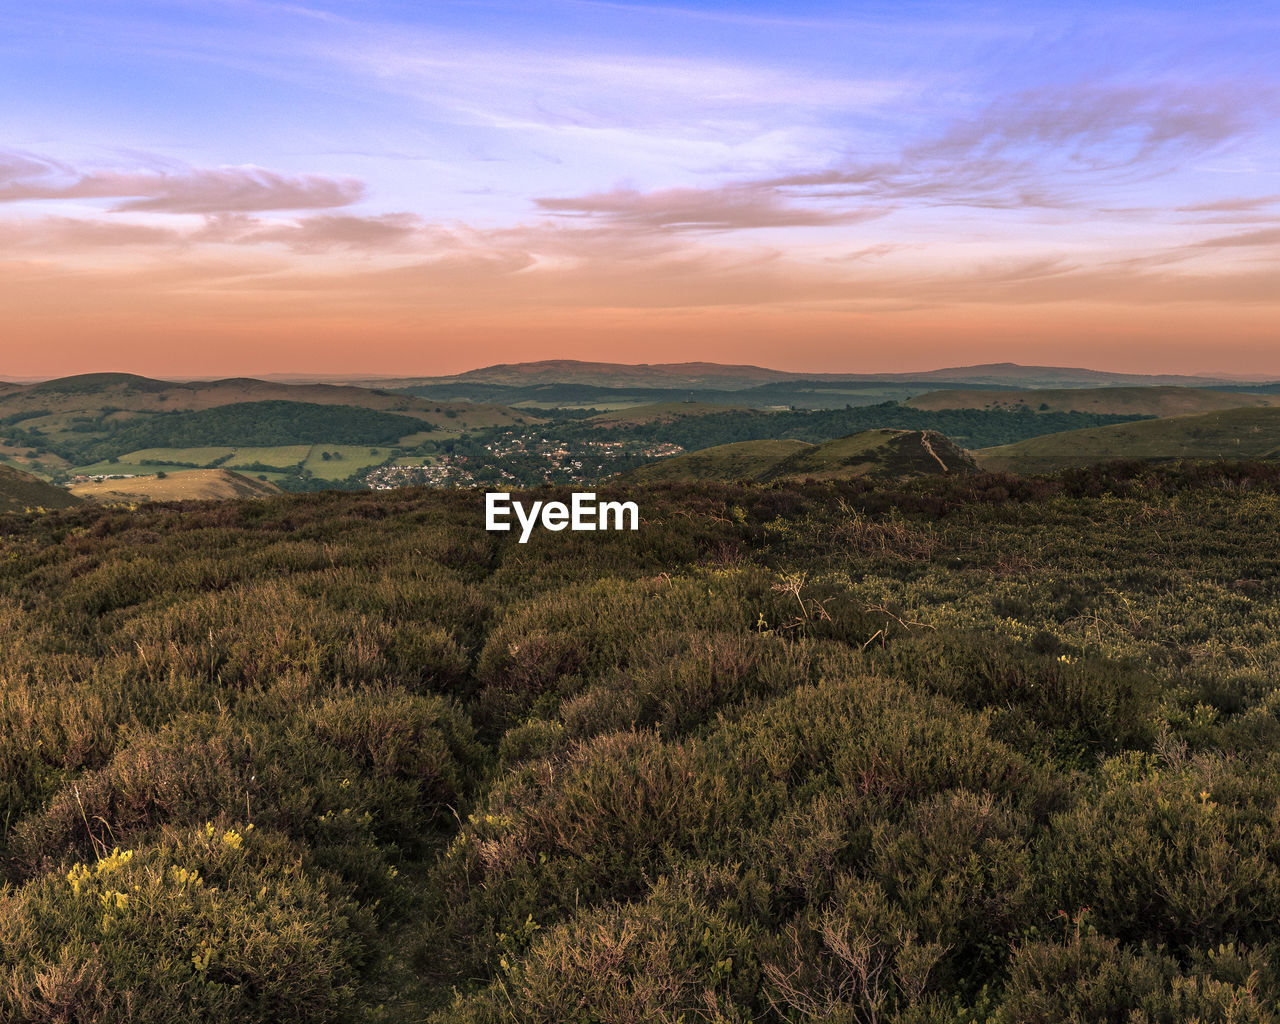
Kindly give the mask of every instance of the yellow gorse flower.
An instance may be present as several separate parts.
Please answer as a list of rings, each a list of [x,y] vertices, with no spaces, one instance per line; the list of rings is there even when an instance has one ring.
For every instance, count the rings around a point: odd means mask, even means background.
[[[108,856],[99,858],[92,869],[85,863],[76,863],[65,876],[75,895],[93,878],[108,875],[124,867],[133,858],[134,852],[130,850],[121,851],[117,846]]]

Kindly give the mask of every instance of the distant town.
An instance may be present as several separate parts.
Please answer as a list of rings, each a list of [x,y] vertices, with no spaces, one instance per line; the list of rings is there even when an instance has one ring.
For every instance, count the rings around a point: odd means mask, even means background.
[[[542,483],[577,484],[593,482],[606,475],[658,458],[681,454],[686,450],[682,446],[670,443],[647,441],[564,441],[530,434],[500,437],[477,445],[477,451],[459,450],[463,444],[420,465],[391,464],[372,468],[363,475],[363,482],[373,490],[385,490],[414,485],[469,488],[497,484],[524,486]]]

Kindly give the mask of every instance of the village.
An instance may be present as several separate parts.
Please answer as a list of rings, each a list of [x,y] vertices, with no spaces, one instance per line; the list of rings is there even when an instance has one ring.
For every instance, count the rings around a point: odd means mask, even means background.
[[[492,485],[525,486],[590,483],[645,462],[682,453],[683,447],[671,443],[648,441],[562,441],[535,435],[503,436],[472,446],[460,442],[445,442],[446,450],[424,464],[389,464],[370,469],[363,477],[365,484],[372,490],[386,490],[408,486],[453,487],[468,488]]]

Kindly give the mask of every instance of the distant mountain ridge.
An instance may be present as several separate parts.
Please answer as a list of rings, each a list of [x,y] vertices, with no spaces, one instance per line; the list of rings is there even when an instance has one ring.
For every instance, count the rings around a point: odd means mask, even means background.
[[[1241,380],[1192,375],[1123,373],[1075,367],[1031,366],[1005,362],[896,373],[821,373],[785,371],[751,365],[728,365],[704,362],[642,364],[627,364],[565,360],[547,360],[524,363],[498,364],[448,376],[382,381],[383,387],[456,383],[478,383],[521,387],[545,382],[616,387],[712,387],[729,390],[783,382],[869,382],[948,383],[976,386],[1061,387],[1092,387],[1110,385],[1173,385],[1196,386],[1228,385],[1241,386]]]

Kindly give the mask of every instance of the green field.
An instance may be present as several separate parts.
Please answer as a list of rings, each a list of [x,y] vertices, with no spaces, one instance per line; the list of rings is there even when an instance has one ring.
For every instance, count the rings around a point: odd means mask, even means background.
[[[72,468],[69,473],[73,475],[112,475],[116,474],[139,475],[153,475],[159,472],[175,472],[192,468],[191,464],[168,462],[143,463],[124,457],[116,461],[103,460],[86,465]]]
[[[429,432],[421,432],[407,435],[399,439],[398,443],[396,447],[412,448],[426,442],[437,440],[442,431],[434,430]]]
[[[386,462],[393,449],[363,446],[315,445],[311,450],[302,465],[303,469],[311,472],[313,476],[323,479],[334,480],[344,479],[366,469]],[[324,460],[323,452],[329,452],[332,457],[328,460]],[[332,458],[335,453],[342,458]]]
[[[256,464],[285,468],[298,466],[307,459],[312,449],[311,445],[281,445],[279,446],[249,447],[237,447],[235,455],[225,464],[229,469]]]
[[[196,447],[194,448],[159,448],[143,449],[129,453],[120,457],[132,463],[144,464],[149,461],[168,463],[189,463],[203,468],[234,453],[237,449],[229,447]]]

